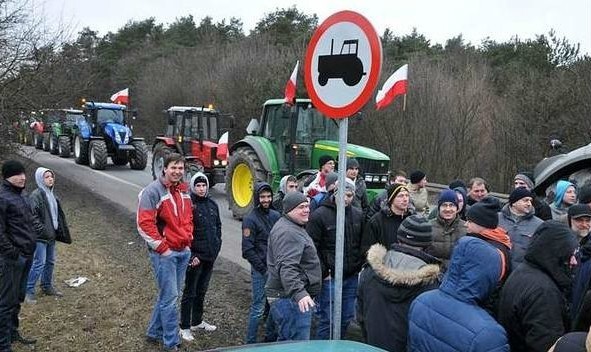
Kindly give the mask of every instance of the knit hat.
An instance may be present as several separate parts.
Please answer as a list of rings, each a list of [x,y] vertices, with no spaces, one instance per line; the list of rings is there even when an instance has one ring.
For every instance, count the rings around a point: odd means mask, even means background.
[[[587,183],[582,186],[578,191],[578,197],[579,203],[583,203],[587,204],[591,203],[591,184]]]
[[[564,196],[566,192],[569,187],[574,187],[574,184],[568,181],[563,180],[559,180],[556,185],[555,193],[555,197],[553,202],[555,207],[560,208],[562,208],[562,204]]]
[[[205,183],[206,185],[208,184],[208,180],[207,180],[206,176],[197,174],[197,177],[194,178],[192,184],[193,188],[197,183]]]
[[[355,193],[356,189],[356,187],[355,182],[348,178],[346,178],[345,181],[345,192],[351,192]],[[337,185],[337,189],[339,188]]]
[[[458,207],[458,201],[456,192],[453,190],[447,189],[440,191],[440,194],[438,202],[438,207],[440,207],[443,203],[450,202],[454,204]]]
[[[509,198],[509,204],[512,205],[516,202],[523,198],[528,197],[533,198],[532,193],[525,187],[520,187],[516,188],[510,193]]]
[[[460,179],[456,179],[449,184],[449,188],[452,189],[456,189],[454,188],[462,187],[465,191],[467,188],[467,186],[464,181]]]
[[[591,207],[590,207],[586,204],[575,204],[570,207],[569,208],[567,213],[568,215],[568,219],[584,217],[591,217]]]
[[[491,197],[486,197],[480,201],[474,204],[469,208],[466,215],[466,219],[475,223],[476,224],[489,229],[495,229],[498,225],[498,219],[499,203]]]
[[[388,189],[387,190],[388,202],[386,203],[391,204],[394,198],[402,191],[407,191],[408,193],[408,187],[404,184],[395,183],[391,185],[390,185]]]
[[[326,164],[327,162],[331,161],[335,161],[335,160],[332,156],[326,155],[322,155],[319,159],[319,166],[320,168]]]
[[[302,203],[307,202],[309,202],[307,198],[303,193],[299,192],[291,192],[287,194],[286,194],[283,200],[283,213],[286,214],[290,212]]]
[[[532,179],[525,173],[518,173],[514,178],[514,180],[520,180],[527,184],[527,186],[531,191],[534,187],[534,183]]]
[[[399,242],[413,246],[420,247],[427,247],[431,245],[433,237],[431,224],[429,222],[425,217],[418,215],[412,215],[403,220],[397,231],[397,238]]]
[[[13,176],[18,175],[25,173],[25,169],[24,165],[20,162],[15,160],[9,160],[5,162],[4,162],[2,166],[2,175],[4,179],[7,179]]]
[[[325,177],[325,188],[328,189],[329,187],[330,186],[334,184],[338,181],[338,174],[335,172],[329,172]]]
[[[348,158],[347,161],[347,169],[358,168],[359,168],[359,162],[354,158]]]
[[[410,180],[411,184],[416,184],[426,177],[426,174],[423,172],[419,170],[415,171],[410,174]]]

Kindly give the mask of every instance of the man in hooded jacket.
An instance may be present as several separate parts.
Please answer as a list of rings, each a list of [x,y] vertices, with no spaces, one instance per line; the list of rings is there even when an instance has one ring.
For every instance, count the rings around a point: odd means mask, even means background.
[[[500,279],[502,270],[501,255],[498,250],[481,239],[466,236],[459,239],[454,251],[447,271],[439,288],[422,294],[415,299],[410,308],[409,321],[408,352],[468,352],[509,351],[507,337],[504,330],[479,304],[494,291]]]
[[[37,235],[37,239],[36,248],[31,269],[28,278],[25,302],[31,303],[35,303],[35,286],[37,281],[41,276],[41,287],[44,294],[55,296],[62,296],[62,293],[58,291],[52,283],[53,279],[53,271],[55,262],[56,238],[60,232],[62,239],[65,235],[69,238],[69,231],[61,205],[59,201],[53,192],[54,188],[55,176],[53,171],[42,167],[38,167],[35,173],[35,180],[38,188],[33,191],[30,196],[30,201],[33,214],[33,226]]]
[[[209,183],[207,178],[202,172],[197,172],[190,180],[191,199],[193,206],[193,239],[191,245],[191,257],[186,272],[185,285],[181,301],[181,308],[180,335],[186,341],[193,341],[192,331],[204,330],[209,331],[215,331],[217,327],[203,320],[204,300],[212,274],[214,264],[221,248],[222,242],[221,222],[217,203],[209,195]]]
[[[499,305],[499,321],[506,329],[512,351],[546,351],[569,329],[570,323],[567,311],[566,302],[567,292],[571,286],[571,267],[577,263],[574,256],[576,245],[573,234],[565,224],[551,219],[539,226],[526,252],[524,261],[508,278],[502,290]]]
[[[254,209],[243,219],[242,226],[242,256],[251,264],[251,274],[252,296],[247,329],[246,343],[256,343],[258,327],[264,313],[266,303],[265,286],[267,278],[267,248],[268,240],[271,230],[277,221],[282,215],[271,207],[271,201],[273,198],[273,193],[269,183],[261,182],[255,185],[254,193],[253,197],[254,201]],[[273,332],[269,320],[267,326],[265,340],[271,340]]]

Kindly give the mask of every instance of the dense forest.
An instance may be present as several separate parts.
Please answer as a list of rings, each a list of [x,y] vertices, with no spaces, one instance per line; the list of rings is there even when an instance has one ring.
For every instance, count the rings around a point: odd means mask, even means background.
[[[482,176],[490,181],[496,191],[506,191],[515,172],[532,170],[536,163],[549,154],[549,139],[558,138],[570,149],[590,143],[587,117],[591,111],[591,58],[579,54],[579,44],[569,42],[550,29],[534,38],[513,38],[505,43],[487,39],[476,45],[465,42],[461,35],[451,38],[443,45],[431,43],[418,29],[409,34],[397,35],[394,29],[386,29],[381,36],[384,58],[380,85],[402,64],[409,63],[409,88],[405,112],[400,101],[378,112],[371,101],[362,111],[362,121],[349,126],[350,142],[371,146],[391,156],[391,169],[424,170],[431,181],[445,183],[452,179]],[[0,0],[0,136],[4,141],[8,138],[11,124],[21,112],[43,108],[76,106],[82,97],[104,102],[116,91],[130,87],[131,105],[139,111],[134,132],[150,140],[164,129],[165,122],[162,110],[172,105],[202,105],[212,103],[221,111],[236,116],[230,139],[240,138],[248,121],[260,114],[261,105],[267,98],[282,98],[284,86],[297,59],[302,63],[307,43],[319,22],[317,15],[303,13],[294,6],[263,15],[251,32],[245,33],[240,18],[215,22],[210,16],[197,19],[188,14],[165,26],[154,18],[128,23],[117,31],[101,36],[91,28],[85,28],[72,39],[64,39],[65,35],[44,31],[43,19],[33,18],[27,0]],[[306,97],[301,69],[297,96]]]

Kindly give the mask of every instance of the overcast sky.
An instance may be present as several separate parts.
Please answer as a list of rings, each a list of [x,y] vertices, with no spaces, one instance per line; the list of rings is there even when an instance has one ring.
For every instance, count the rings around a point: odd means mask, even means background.
[[[533,38],[537,34],[545,34],[553,28],[560,37],[565,37],[572,43],[581,43],[581,53],[591,53],[591,0],[583,0],[426,0],[397,1],[387,0],[301,0],[297,1],[273,0],[77,0],[32,0],[49,23],[62,23],[69,26],[74,34],[85,26],[98,31],[101,36],[110,31],[115,32],[129,21],[154,17],[157,23],[169,24],[179,17],[193,15],[197,23],[205,16],[210,16],[216,22],[233,17],[242,19],[246,35],[264,15],[280,8],[286,8],[295,4],[299,10],[307,14],[317,13],[320,23],[332,13],[342,10],[353,10],[359,12],[371,21],[380,35],[388,27],[397,35],[409,34],[414,27],[434,43],[440,43],[461,33],[467,41],[477,45],[486,37],[502,42],[517,34],[521,38]]]

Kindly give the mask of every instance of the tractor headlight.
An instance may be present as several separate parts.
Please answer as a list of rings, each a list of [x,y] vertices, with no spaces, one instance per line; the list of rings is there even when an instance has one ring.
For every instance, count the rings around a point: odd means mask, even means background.
[[[365,177],[365,181],[368,182],[372,182],[372,178],[373,179],[371,175],[366,175]]]
[[[122,142],[121,137],[118,133],[114,133],[116,143],[119,144],[123,143]]]
[[[386,183],[388,179],[388,177],[386,176],[382,176],[381,178],[381,182]]]
[[[221,163],[222,166],[227,166],[227,160],[222,160]]]
[[[129,133],[126,133],[124,139],[123,144],[128,144],[129,142]]]
[[[378,176],[373,176],[373,182],[378,183],[380,181],[380,177]]]
[[[220,161],[218,160],[214,160],[213,164],[215,165],[213,166],[219,166],[220,165]]]

